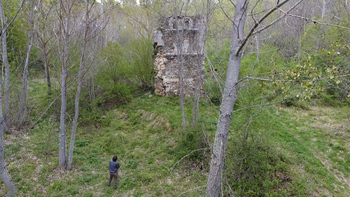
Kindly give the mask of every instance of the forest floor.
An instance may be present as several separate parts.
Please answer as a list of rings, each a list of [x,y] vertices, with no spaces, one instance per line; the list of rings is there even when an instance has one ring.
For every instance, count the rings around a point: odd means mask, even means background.
[[[146,94],[133,99],[129,104],[102,111],[90,119],[81,121],[77,133],[74,152],[73,168],[67,172],[58,167],[58,124],[48,118],[41,121],[34,129],[5,135],[6,146],[5,155],[7,166],[17,188],[18,196],[204,196],[205,188],[209,164],[208,151],[194,138],[206,132],[208,140],[213,140],[218,112],[212,107],[201,101],[201,115],[199,119],[199,125],[205,125],[205,132],[200,131],[191,136],[192,128],[181,132],[181,109],[177,98],[165,98]],[[278,106],[272,107],[264,114],[264,118],[270,119],[268,136],[275,147],[286,158],[290,184],[302,186],[291,193],[297,196],[347,196],[350,192],[350,107],[333,108],[329,107],[311,107],[307,110],[296,108]],[[111,157],[117,153],[121,165],[118,182],[119,186],[118,190],[106,186],[109,177],[108,164]],[[191,119],[191,105],[187,103],[187,120]],[[0,186],[0,197],[5,193],[4,187]],[[193,151],[204,153],[190,156]],[[88,112],[82,110],[83,115]],[[66,130],[70,130],[69,124]]]

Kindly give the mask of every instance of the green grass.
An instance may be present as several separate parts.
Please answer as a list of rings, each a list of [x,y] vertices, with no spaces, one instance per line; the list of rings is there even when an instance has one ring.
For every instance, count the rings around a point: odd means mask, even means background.
[[[18,189],[18,196],[178,196],[184,192],[184,196],[204,196],[210,156],[209,151],[199,151],[190,155],[173,167],[174,164],[191,151],[207,147],[202,128],[212,143],[215,134],[218,112],[203,100],[200,104],[201,110],[198,127],[192,128],[189,121],[186,131],[181,130],[181,110],[178,99],[144,95],[133,99],[130,103],[107,110],[99,110],[83,111],[81,119],[92,114],[99,123],[95,124],[82,121],[77,131],[74,155],[73,167],[69,172],[58,168],[58,123],[45,117],[34,129],[14,139],[10,134],[4,136],[10,142],[6,146],[6,157],[9,171]],[[297,108],[267,107],[259,111],[248,125],[250,115],[256,113],[255,109],[234,114],[229,138],[226,162],[226,173],[225,178],[236,193],[242,196],[257,196],[263,194],[269,196],[330,196],[345,196],[350,192],[348,183],[350,172],[350,147],[347,142],[350,137],[350,129],[346,121],[350,118],[349,108],[320,108],[312,107],[308,110],[301,110]],[[108,160],[117,153],[121,166],[119,176],[119,190],[106,187],[108,179]],[[240,170],[236,167],[240,162],[250,169],[240,172],[251,173],[257,180],[239,181],[233,174]],[[191,100],[186,98],[186,119],[191,121]],[[224,193],[230,193],[226,185]],[[16,159],[10,162],[11,156]],[[69,132],[70,125],[66,125]]]

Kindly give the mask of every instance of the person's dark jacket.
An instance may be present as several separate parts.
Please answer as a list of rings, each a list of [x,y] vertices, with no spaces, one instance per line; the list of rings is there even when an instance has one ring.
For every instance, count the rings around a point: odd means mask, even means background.
[[[115,162],[112,160],[110,160],[109,163],[109,171],[112,173],[117,173],[119,168],[120,168],[120,163],[119,165],[118,161],[115,161]]]

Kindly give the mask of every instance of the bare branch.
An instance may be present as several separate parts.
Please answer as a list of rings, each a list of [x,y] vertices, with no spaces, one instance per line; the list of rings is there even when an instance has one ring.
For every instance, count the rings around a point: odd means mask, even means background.
[[[20,6],[15,15],[11,21],[12,22],[8,23],[9,24],[5,27],[4,28],[2,31],[2,32],[7,31],[8,28],[10,27],[17,17],[19,13],[23,7],[25,0],[23,0]]]
[[[209,148],[202,148],[200,149],[194,150],[189,153],[183,157],[172,166],[171,169],[173,170],[176,165],[182,161],[182,160],[190,155],[195,152],[203,150],[207,150]]]
[[[206,187],[206,185],[202,185],[204,186],[201,186],[194,188],[182,193],[177,197],[179,197],[191,191],[193,191],[201,188]]]
[[[278,22],[290,13],[294,8],[300,4],[303,0],[298,1],[296,4],[295,4],[286,12],[285,13],[285,14],[281,16],[272,22],[270,24],[263,27],[253,33],[253,35],[257,34],[263,31],[273,25]]]
[[[315,24],[318,24],[327,26],[331,26],[340,28],[350,30],[350,28],[344,26],[332,24],[319,22],[320,21],[315,20],[305,17],[297,15],[289,14],[280,9],[281,11],[285,13],[285,15],[286,15],[298,18],[304,19],[305,21],[309,21]]]
[[[239,109],[232,112],[232,113],[236,113],[243,110],[248,109],[260,107],[274,105],[280,103],[284,101],[290,100],[293,98],[287,98],[289,99],[285,99],[275,102],[276,103],[272,103],[257,105],[251,106]]]
[[[240,52],[243,48],[245,45],[247,41],[252,35],[257,27],[270,15],[276,10],[282,6],[290,0],[284,0],[284,1],[278,4],[273,8],[271,9],[263,16],[256,22],[255,23],[254,25],[249,32],[247,36],[243,39],[242,43],[236,53],[236,56],[238,56]]]
[[[228,19],[234,24],[234,21],[230,18],[221,5],[221,4],[220,0],[219,1],[219,6],[218,4],[219,7],[226,17]]]

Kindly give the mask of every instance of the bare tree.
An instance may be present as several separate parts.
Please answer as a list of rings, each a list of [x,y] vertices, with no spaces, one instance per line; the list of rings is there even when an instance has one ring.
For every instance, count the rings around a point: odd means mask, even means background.
[[[201,93],[203,86],[202,86],[204,79],[201,66],[205,63],[200,61],[201,58],[197,58],[197,61],[194,67],[197,79],[195,82],[195,86],[194,99],[192,109],[192,124],[193,126],[197,126],[198,122],[199,106],[199,104]],[[204,15],[205,12],[205,19],[204,24],[200,24],[204,30],[202,34],[201,32],[200,39],[201,45],[200,43],[199,48],[198,50],[197,48],[197,55],[199,56],[203,54],[204,54],[204,48],[207,37],[209,18],[210,20],[211,8],[211,2],[210,0],[206,0],[206,3],[203,2],[203,4],[202,9],[206,7],[205,11],[200,11],[203,13],[200,15]]]
[[[9,196],[15,196],[16,188],[14,183],[7,169],[5,164],[4,153],[5,152],[4,145],[4,139],[3,135],[4,131],[3,127],[4,123],[4,119],[2,109],[2,104],[0,104],[0,177],[2,181],[8,189],[9,191]],[[0,103],[2,103],[2,91],[0,91]],[[0,90],[2,87],[2,80],[0,80]],[[2,3],[0,0],[0,10],[2,6]]]
[[[181,108],[182,116],[182,126],[184,131],[186,127],[185,111],[184,100],[184,57],[183,52],[184,32],[184,22],[180,16],[181,16],[183,7],[185,6],[185,8],[184,15],[187,15],[188,3],[187,1],[186,6],[184,2],[175,0],[173,4],[175,22],[176,30],[176,52],[178,64],[179,87],[179,95]]]
[[[36,1],[32,0],[28,3],[31,5],[29,16],[29,24],[28,41],[26,56],[24,67],[23,76],[22,92],[21,93],[19,107],[16,118],[15,117],[14,124],[18,127],[22,125],[24,121],[26,116],[27,106],[27,99],[28,79],[28,72],[29,60],[32,47],[34,38],[34,28],[35,30],[34,23],[34,12],[35,2]]]
[[[249,38],[253,35],[259,25],[276,10],[289,1],[290,0],[285,0],[280,2],[278,1],[276,5],[270,9],[258,20],[254,20],[254,24],[245,37],[244,30],[249,4],[249,0],[237,0],[237,4],[234,4],[235,8],[235,12],[232,26],[231,43],[230,55],[229,59],[228,68],[223,97],[220,109],[220,113],[213,147],[211,163],[206,192],[206,196],[214,197],[219,196],[225,157],[225,154],[228,136],[230,130],[230,126],[233,109],[237,96],[237,86],[242,56],[242,50]],[[277,22],[278,20],[273,21]]]
[[[86,50],[88,39],[89,26],[90,24],[89,18],[89,14],[95,2],[94,0],[89,8],[89,0],[86,0],[85,22],[85,29],[83,41],[83,46],[81,50],[81,54],[80,63],[78,74],[78,84],[75,101],[75,114],[72,127],[72,133],[69,151],[69,155],[67,169],[71,169],[73,160],[73,152],[75,140],[76,127],[77,127],[79,112],[79,101],[80,95],[83,79],[83,71],[85,62]]]
[[[8,22],[7,18],[5,16],[2,0],[0,0],[1,5],[0,9],[1,25],[2,29],[1,33],[2,47],[2,51],[3,63],[5,70],[5,76],[4,105],[4,120],[5,122],[3,126],[4,126],[4,131],[9,131],[10,123],[10,68],[8,60],[7,47],[7,30],[15,20],[16,19],[18,14],[22,8],[25,0],[23,0],[14,17]]]
[[[48,90],[48,95],[51,95],[51,89],[50,66],[50,58],[52,51],[54,39],[54,37],[50,32],[51,27],[50,26],[51,24],[50,19],[53,17],[50,17],[53,9],[56,5],[55,3],[48,7],[44,1],[40,0],[37,7],[39,12],[38,23],[38,28],[36,29],[36,33],[38,42],[38,46],[37,47],[41,50],[43,62],[44,63],[45,73]]]
[[[2,61],[5,68],[5,117],[3,114],[2,93],[3,80],[0,80],[0,177],[3,182],[9,191],[8,196],[15,196],[16,189],[11,177],[6,168],[4,156],[5,149],[4,144],[4,140],[3,135],[4,131],[9,131],[9,124],[6,123],[6,120],[8,120],[9,107],[9,65],[7,51],[7,30],[9,26],[13,23],[22,7],[25,0],[23,0],[21,6],[17,11],[15,15],[8,24],[5,17],[4,8],[2,0],[0,0],[0,7],[1,27],[2,55]],[[6,89],[6,84],[8,86]],[[6,107],[7,103],[8,107]]]
[[[59,42],[58,40],[59,46],[59,57],[61,73],[61,104],[60,121],[59,144],[59,165],[64,168],[68,167],[67,166],[67,157],[66,134],[66,120],[67,98],[67,72],[68,56],[71,33],[71,23],[72,11],[74,2],[71,0],[64,1],[60,0],[59,19]]]

